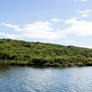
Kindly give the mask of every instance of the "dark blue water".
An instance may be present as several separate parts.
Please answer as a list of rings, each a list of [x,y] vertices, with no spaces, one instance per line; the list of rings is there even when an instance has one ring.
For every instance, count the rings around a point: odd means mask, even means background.
[[[85,67],[69,68],[39,68],[23,67],[15,67],[7,66],[3,66],[1,67],[0,68],[0,92],[92,92],[92,67]]]

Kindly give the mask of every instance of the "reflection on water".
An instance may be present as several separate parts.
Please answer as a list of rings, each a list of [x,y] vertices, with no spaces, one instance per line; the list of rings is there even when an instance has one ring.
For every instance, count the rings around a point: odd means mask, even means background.
[[[40,68],[26,67],[16,66],[18,67],[6,66],[0,66],[0,92],[92,92],[92,67],[82,67],[80,68],[81,67],[71,68]]]

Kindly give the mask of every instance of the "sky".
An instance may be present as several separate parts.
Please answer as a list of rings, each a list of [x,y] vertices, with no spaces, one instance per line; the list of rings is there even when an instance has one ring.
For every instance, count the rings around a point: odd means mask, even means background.
[[[0,0],[0,38],[5,38],[21,40],[35,42],[40,41],[38,42],[51,43],[65,45],[72,45],[76,46],[92,48],[92,41],[91,43],[92,35],[92,0]]]

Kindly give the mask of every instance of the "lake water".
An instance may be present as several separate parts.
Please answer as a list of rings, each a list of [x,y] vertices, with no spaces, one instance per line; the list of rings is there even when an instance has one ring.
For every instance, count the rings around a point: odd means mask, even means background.
[[[84,67],[68,68],[37,68],[27,67],[15,66],[17,67],[13,66],[14,67],[10,66],[3,66],[1,67],[0,65],[0,92],[92,92],[92,67]]]

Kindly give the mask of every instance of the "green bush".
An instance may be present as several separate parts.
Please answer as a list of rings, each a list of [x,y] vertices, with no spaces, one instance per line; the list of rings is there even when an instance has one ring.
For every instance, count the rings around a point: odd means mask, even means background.
[[[60,66],[64,67],[73,66],[79,66],[88,65],[88,66],[92,65],[92,49],[78,47],[72,46],[65,46],[53,44],[48,43],[32,42],[28,42],[16,40],[6,39],[0,39],[0,64],[4,63],[5,64],[13,64],[17,65],[15,64],[28,65],[39,65],[56,66]]]

